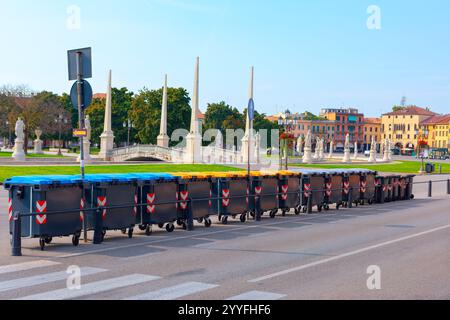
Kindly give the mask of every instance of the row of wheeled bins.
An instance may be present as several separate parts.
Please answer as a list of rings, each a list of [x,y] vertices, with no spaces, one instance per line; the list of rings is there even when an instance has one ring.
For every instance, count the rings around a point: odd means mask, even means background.
[[[171,232],[178,226],[187,230],[189,217],[209,228],[212,224],[211,216],[218,216],[220,223],[227,224],[230,218],[238,218],[244,223],[248,218],[266,214],[273,218],[280,213],[284,215],[292,211],[296,214],[311,212],[314,207],[318,211],[329,210],[332,205],[337,209],[350,206],[412,199],[413,176],[387,175],[380,175],[373,171],[356,169],[342,170],[310,170],[302,169],[297,171],[253,172],[249,175],[245,172],[207,173],[151,173],[86,175],[83,180],[78,176],[39,176],[17,177],[6,180],[4,184],[9,193],[8,212],[11,235],[13,228],[13,218],[19,212],[21,224],[21,236],[25,238],[38,238],[41,249],[52,242],[54,237],[71,236],[73,245],[78,246],[83,230],[102,230],[100,243],[104,240],[107,231],[119,230],[132,239],[136,227],[149,236],[152,232],[153,225]]]

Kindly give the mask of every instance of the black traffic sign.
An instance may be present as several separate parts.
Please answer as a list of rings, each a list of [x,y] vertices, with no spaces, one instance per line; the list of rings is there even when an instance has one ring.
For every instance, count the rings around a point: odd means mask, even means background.
[[[88,108],[92,102],[93,97],[93,93],[91,85],[85,80],[81,80],[82,94],[82,109],[84,110]],[[71,89],[70,96],[72,104],[77,111],[78,109],[78,102],[77,83],[79,82],[75,82],[72,87]]]
[[[69,81],[78,79],[77,64],[78,60],[77,56],[79,55],[80,59],[80,72],[81,78],[92,78],[92,59],[91,48],[83,48],[81,49],[77,49],[68,51],[68,65]]]

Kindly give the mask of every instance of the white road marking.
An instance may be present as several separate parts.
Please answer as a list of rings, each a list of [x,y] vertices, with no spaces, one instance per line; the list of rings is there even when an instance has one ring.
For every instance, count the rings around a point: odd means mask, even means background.
[[[0,282],[0,292],[19,289],[29,287],[55,282],[67,279],[70,275],[65,271],[61,272],[49,273],[31,277],[21,278]],[[86,276],[108,271],[103,269],[86,267],[87,268],[81,268],[81,276]]]
[[[111,251],[119,250],[151,245],[163,242],[169,242],[173,241],[189,239],[194,238],[205,236],[231,232],[255,228],[275,226],[279,224],[284,224],[290,221],[287,220],[283,221],[268,223],[263,223],[258,225],[234,227],[224,228],[224,230],[221,230],[203,233],[204,234],[192,234],[187,236],[173,237],[163,239],[159,239],[155,241],[152,240],[134,244],[119,246],[112,246],[107,248],[91,250],[82,252],[57,256],[54,258],[60,258],[62,259],[76,257],[86,255],[106,252]],[[318,215],[314,214],[313,216],[300,219],[292,219],[291,223],[292,222],[302,223],[309,220],[316,219]],[[331,217],[336,215],[334,214],[328,214]],[[324,216],[327,214],[323,214],[320,216]],[[310,225],[303,227],[304,228]]]
[[[278,300],[283,298],[287,296],[285,295],[275,293],[256,291],[251,291],[226,299],[227,300],[235,300],[240,301],[245,300],[249,301],[268,300]]]
[[[450,228],[450,224],[440,227],[439,227],[422,232],[399,238],[374,245],[363,248],[353,251],[329,258],[321,260],[304,265],[288,269],[261,277],[247,281],[253,283],[264,281],[271,279],[291,273],[300,271],[323,264],[324,264],[352,256],[369,251],[393,244],[404,241],[412,239]]]
[[[96,294],[143,283],[160,279],[161,277],[138,274],[133,274],[131,275],[94,282],[86,284],[82,284],[80,290],[71,290],[67,288],[43,293],[21,298],[17,300],[64,300],[80,298],[81,297]]]
[[[190,282],[182,284],[176,286],[165,288],[159,290],[146,293],[126,299],[127,300],[173,300],[200,292],[212,289],[218,287],[218,285],[207,284],[203,283],[195,282]]]
[[[38,261],[33,261],[10,265],[0,266],[0,274],[4,274],[23,271],[31,270],[33,269],[47,267],[58,265],[62,263],[45,260],[40,260]]]

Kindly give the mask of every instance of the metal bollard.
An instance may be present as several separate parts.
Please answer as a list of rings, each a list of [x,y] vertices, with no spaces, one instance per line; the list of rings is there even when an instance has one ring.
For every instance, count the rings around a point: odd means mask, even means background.
[[[428,187],[428,197],[431,198],[432,196],[432,182],[430,179]]]
[[[311,189],[308,193],[307,208],[307,212],[308,214],[312,214],[313,210],[312,199],[313,195]]]
[[[439,174],[442,174],[442,164],[439,164]]]
[[[22,256],[21,249],[21,221],[20,212],[14,212],[13,216],[12,227],[12,237],[11,242],[12,252],[12,256]]]
[[[95,220],[94,228],[94,232],[93,243],[97,245],[102,244],[103,240],[104,240],[103,233],[103,219],[102,210],[104,209],[98,208],[96,211],[94,220]]]
[[[348,197],[348,208],[352,208],[353,206],[353,189],[354,188],[350,187]]]
[[[450,195],[450,179],[448,179],[447,182],[447,194]]]
[[[193,208],[192,204],[193,202],[192,198],[190,198],[188,204],[187,216],[186,223],[187,231],[192,231],[194,230],[193,213]]]

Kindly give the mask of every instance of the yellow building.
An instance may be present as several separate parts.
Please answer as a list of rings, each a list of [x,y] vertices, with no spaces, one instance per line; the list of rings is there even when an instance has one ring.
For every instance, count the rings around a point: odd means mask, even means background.
[[[420,136],[428,148],[435,149],[449,149],[450,133],[450,114],[448,115],[439,115],[431,117],[425,120],[421,123],[420,130]]]
[[[382,129],[381,131],[382,123],[381,118],[365,118],[364,121],[364,150],[369,150],[371,147],[372,142],[372,138],[376,138],[377,145],[379,145],[382,139]]]
[[[391,140],[397,149],[400,149],[402,153],[411,153],[418,147],[420,128],[421,124],[426,120],[437,115],[437,114],[429,110],[415,106],[410,106],[397,111],[382,115],[382,138]]]

